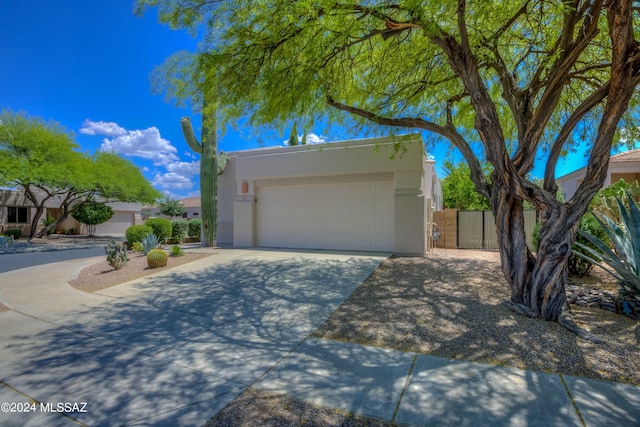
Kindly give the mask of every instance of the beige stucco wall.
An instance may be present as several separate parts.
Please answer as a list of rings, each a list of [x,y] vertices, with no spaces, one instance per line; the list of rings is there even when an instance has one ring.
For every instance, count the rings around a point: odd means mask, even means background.
[[[609,186],[621,177],[627,179],[632,180],[637,173],[640,173],[640,162],[634,161],[627,161],[625,162],[610,162],[603,188]],[[557,179],[557,182],[560,189],[566,200],[569,200],[575,193],[579,185],[582,181],[586,173],[586,168],[582,168],[578,170]],[[613,175],[615,179],[611,179]]]
[[[219,178],[218,211],[218,244],[239,247],[250,247],[256,245],[256,215],[255,200],[256,190],[262,186],[342,182],[353,182],[384,179],[393,180],[395,193],[394,201],[395,253],[424,255],[425,249],[425,200],[424,187],[425,159],[423,142],[419,135],[411,136],[405,154],[394,154],[393,144],[399,140],[392,137],[346,141],[325,144],[288,147],[274,147],[228,153],[230,159],[227,170]]]

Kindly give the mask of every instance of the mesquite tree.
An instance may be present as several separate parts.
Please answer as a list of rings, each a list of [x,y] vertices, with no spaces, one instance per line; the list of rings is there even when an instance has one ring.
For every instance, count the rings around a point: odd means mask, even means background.
[[[630,141],[637,128],[631,121],[637,109],[633,95],[640,78],[640,52],[636,38],[639,21],[637,0],[447,0],[439,1],[393,0],[364,1],[346,0],[228,0],[139,0],[140,11],[147,5],[158,6],[160,19],[174,27],[208,32],[198,52],[209,60],[183,64],[182,70],[215,71],[218,77],[217,95],[229,106],[221,113],[229,117],[248,115],[254,123],[283,123],[294,114],[311,122],[319,117],[366,122],[389,127],[419,129],[436,135],[457,147],[467,161],[476,190],[490,200],[495,215],[503,272],[511,288],[511,306],[520,313],[556,321],[585,336],[570,318],[565,293],[567,265],[576,228],[591,199],[605,179],[611,147],[621,122]],[[579,141],[591,147],[586,175],[573,197],[564,203],[556,200],[555,170],[558,159]],[[542,223],[539,250],[534,257],[525,243],[523,201],[529,201],[538,209]],[[175,85],[176,59],[165,66],[168,95],[180,97],[190,96],[185,85]],[[526,179],[541,152],[547,166],[542,187]],[[484,174],[480,160],[483,156],[492,166],[492,173]],[[195,79],[192,91],[197,92],[201,85]]]

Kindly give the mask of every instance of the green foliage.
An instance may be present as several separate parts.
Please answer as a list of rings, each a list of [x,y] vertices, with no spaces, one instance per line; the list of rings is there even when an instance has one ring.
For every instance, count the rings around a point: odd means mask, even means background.
[[[22,235],[22,231],[18,229],[9,229],[4,231],[4,234],[8,236],[13,236],[15,241],[15,239],[19,239]]]
[[[72,206],[90,200],[97,194],[102,201],[151,202],[161,195],[142,175],[139,169],[132,163],[113,153],[99,152],[92,157],[78,151],[79,147],[73,140],[72,135],[58,124],[45,122],[41,119],[30,117],[26,114],[3,111],[0,115],[0,186],[17,187],[25,191],[26,196],[34,206],[44,208],[45,200],[60,200],[60,212],[70,212]],[[34,222],[30,231],[30,237],[44,235],[66,219],[66,213],[62,214],[54,223],[46,225],[43,230],[37,231],[39,217],[33,218]],[[35,194],[43,194],[50,197],[35,197]]]
[[[582,217],[576,236],[575,242],[572,248],[572,253],[569,258],[568,263],[569,273],[578,276],[585,276],[589,274],[593,267],[594,264],[577,255],[578,253],[588,255],[582,247],[585,246],[596,250],[596,247],[587,239],[583,235],[580,231],[588,233],[604,242],[608,245],[609,241],[607,234],[603,228],[593,215],[587,214]]]
[[[290,135],[288,141],[288,145],[291,146],[295,146],[299,145],[299,142],[297,132],[297,127],[295,122],[294,122],[290,132]]]
[[[572,249],[572,253],[569,258],[568,263],[568,271],[570,275],[577,276],[587,276],[591,271],[593,267],[593,263],[586,260],[577,254],[587,254],[581,246],[585,246],[595,249],[596,247],[586,238],[579,232],[576,235],[576,239]],[[608,238],[606,232],[594,216],[590,214],[586,214],[582,218],[578,229],[591,234],[595,236],[608,244]],[[539,222],[534,226],[532,239],[534,251],[538,250],[540,234],[540,224]]]
[[[111,240],[109,244],[105,247],[105,251],[107,255],[107,261],[110,266],[117,270],[122,268],[127,265],[129,259],[123,247],[117,244],[115,240]]]
[[[613,246],[613,251],[606,242],[585,231],[577,231],[590,242],[595,248],[581,244],[577,244],[584,252],[575,254],[588,261],[598,265],[617,279],[619,284],[619,293],[624,300],[623,305],[625,313],[636,316],[640,314],[640,209],[628,192],[626,196],[628,209],[621,200],[617,199],[618,208],[621,216],[622,224],[617,224],[607,216],[596,217]]]
[[[445,161],[444,165],[447,175],[441,181],[443,200],[444,207],[461,210],[486,210],[490,209],[490,205],[489,201],[477,192],[475,186],[470,177],[470,167],[465,163],[461,162],[454,165],[449,161]]]
[[[187,231],[188,225],[186,220],[176,220],[172,222],[172,238],[180,243],[182,243],[187,235]]]
[[[185,253],[183,249],[178,245],[176,244],[177,245],[173,245],[171,249],[171,256],[176,257],[183,256]]]
[[[79,205],[71,212],[71,216],[79,222],[88,226],[88,232],[89,236],[94,236],[96,225],[101,224],[111,219],[114,213],[112,208],[106,204],[93,201],[87,202]]]
[[[618,200],[622,201],[624,206],[629,209],[628,200],[626,196],[627,193],[631,195],[633,199],[637,201],[640,196],[640,187],[636,181],[630,185],[621,178],[619,181],[598,191],[598,192],[592,200],[590,205],[590,209],[601,216],[605,215],[618,224],[622,224],[622,218],[618,206]]]
[[[56,218],[55,218],[49,214],[47,214],[45,218],[41,220],[43,225],[45,229],[51,225],[56,223]],[[47,233],[48,235],[53,234],[55,230],[52,226]]]
[[[161,218],[151,218],[145,222],[145,226],[146,225],[152,228],[153,232],[158,238],[159,241],[163,241],[167,239],[171,236],[172,229],[171,228],[171,221],[167,219]]]
[[[144,249],[140,241],[136,241],[134,242],[133,243],[131,249],[136,252],[141,253],[145,252],[144,251]]]
[[[193,219],[188,221],[188,237],[193,238],[199,238],[201,235],[201,231],[202,221],[199,219]]]
[[[180,217],[185,211],[185,209],[181,202],[178,200],[168,197],[159,203],[159,212],[163,215],[169,216],[170,218],[176,217]]]
[[[94,175],[93,177],[94,181],[91,187],[99,194],[101,198],[107,201],[134,202],[139,203],[152,203],[161,196],[160,192],[153,187],[144,177],[138,167],[128,160],[114,153],[98,151],[92,159],[93,163],[92,168]]]
[[[164,250],[160,249],[152,249],[147,255],[147,261],[149,268],[157,268],[166,266],[168,261],[168,255]]]
[[[140,244],[142,248],[144,255],[147,255],[151,250],[156,249],[160,247],[160,243],[158,237],[152,233],[147,234],[141,239]]]
[[[125,233],[128,243],[132,245],[135,242],[140,242],[146,234],[153,234],[153,229],[146,225],[135,225],[127,228]]]

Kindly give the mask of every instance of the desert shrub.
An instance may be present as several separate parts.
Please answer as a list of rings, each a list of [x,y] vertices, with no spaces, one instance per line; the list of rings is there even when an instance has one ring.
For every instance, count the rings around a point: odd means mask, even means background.
[[[4,234],[8,236],[13,236],[15,240],[20,238],[22,234],[21,230],[17,229],[9,229],[5,231],[4,230]]]
[[[175,257],[182,256],[186,253],[184,251],[179,245],[175,244],[177,245],[173,245],[171,249],[171,256]]]
[[[194,219],[189,221],[188,222],[188,236],[191,238],[199,238],[201,235],[201,227],[202,221],[199,219]]]
[[[128,262],[128,258],[126,252],[123,247],[117,244],[115,240],[111,240],[111,242],[105,247],[105,251],[107,255],[107,261],[110,266],[117,270],[123,268]]]
[[[593,268],[594,264],[577,255],[576,252],[587,255],[587,253],[582,246],[586,246],[596,250],[596,246],[592,243],[582,234],[577,232],[575,242],[572,248],[572,253],[568,261],[569,274],[580,276],[585,276],[589,274]],[[598,221],[591,214],[585,214],[582,218],[578,229],[591,235],[604,242],[608,245],[609,241],[607,234]],[[576,245],[575,243],[579,243],[581,245]]]
[[[140,242],[145,235],[149,234],[153,234],[153,230],[151,227],[144,225],[135,225],[127,228],[125,232],[128,243],[132,246],[134,242]]]
[[[173,220],[172,223],[172,238],[180,243],[183,242],[187,233],[187,221],[183,220]]]
[[[159,241],[163,241],[171,237],[172,228],[171,221],[167,219],[163,218],[153,218],[146,221],[144,224],[152,228],[153,232],[158,238]]]
[[[142,248],[142,252],[146,255],[152,250],[160,247],[160,243],[157,236],[152,233],[148,233],[150,234],[145,235],[140,242]]]
[[[147,261],[149,268],[157,268],[166,266],[168,261],[168,255],[164,250],[160,249],[152,249],[147,255]]]
[[[138,241],[134,242],[133,241],[132,247],[131,249],[136,252],[141,253],[144,251],[142,244]]]

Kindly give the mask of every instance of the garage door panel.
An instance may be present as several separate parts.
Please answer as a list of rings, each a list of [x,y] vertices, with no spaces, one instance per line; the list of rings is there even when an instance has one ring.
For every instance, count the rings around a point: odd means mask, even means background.
[[[258,246],[303,248],[393,251],[394,221],[394,200],[393,183],[389,182],[324,184],[291,186],[257,187],[256,238]]]
[[[133,214],[129,212],[126,213],[122,212],[115,212],[111,219],[107,222],[97,225],[95,233],[97,235],[111,235],[115,236],[124,235],[127,228],[133,225]]]

